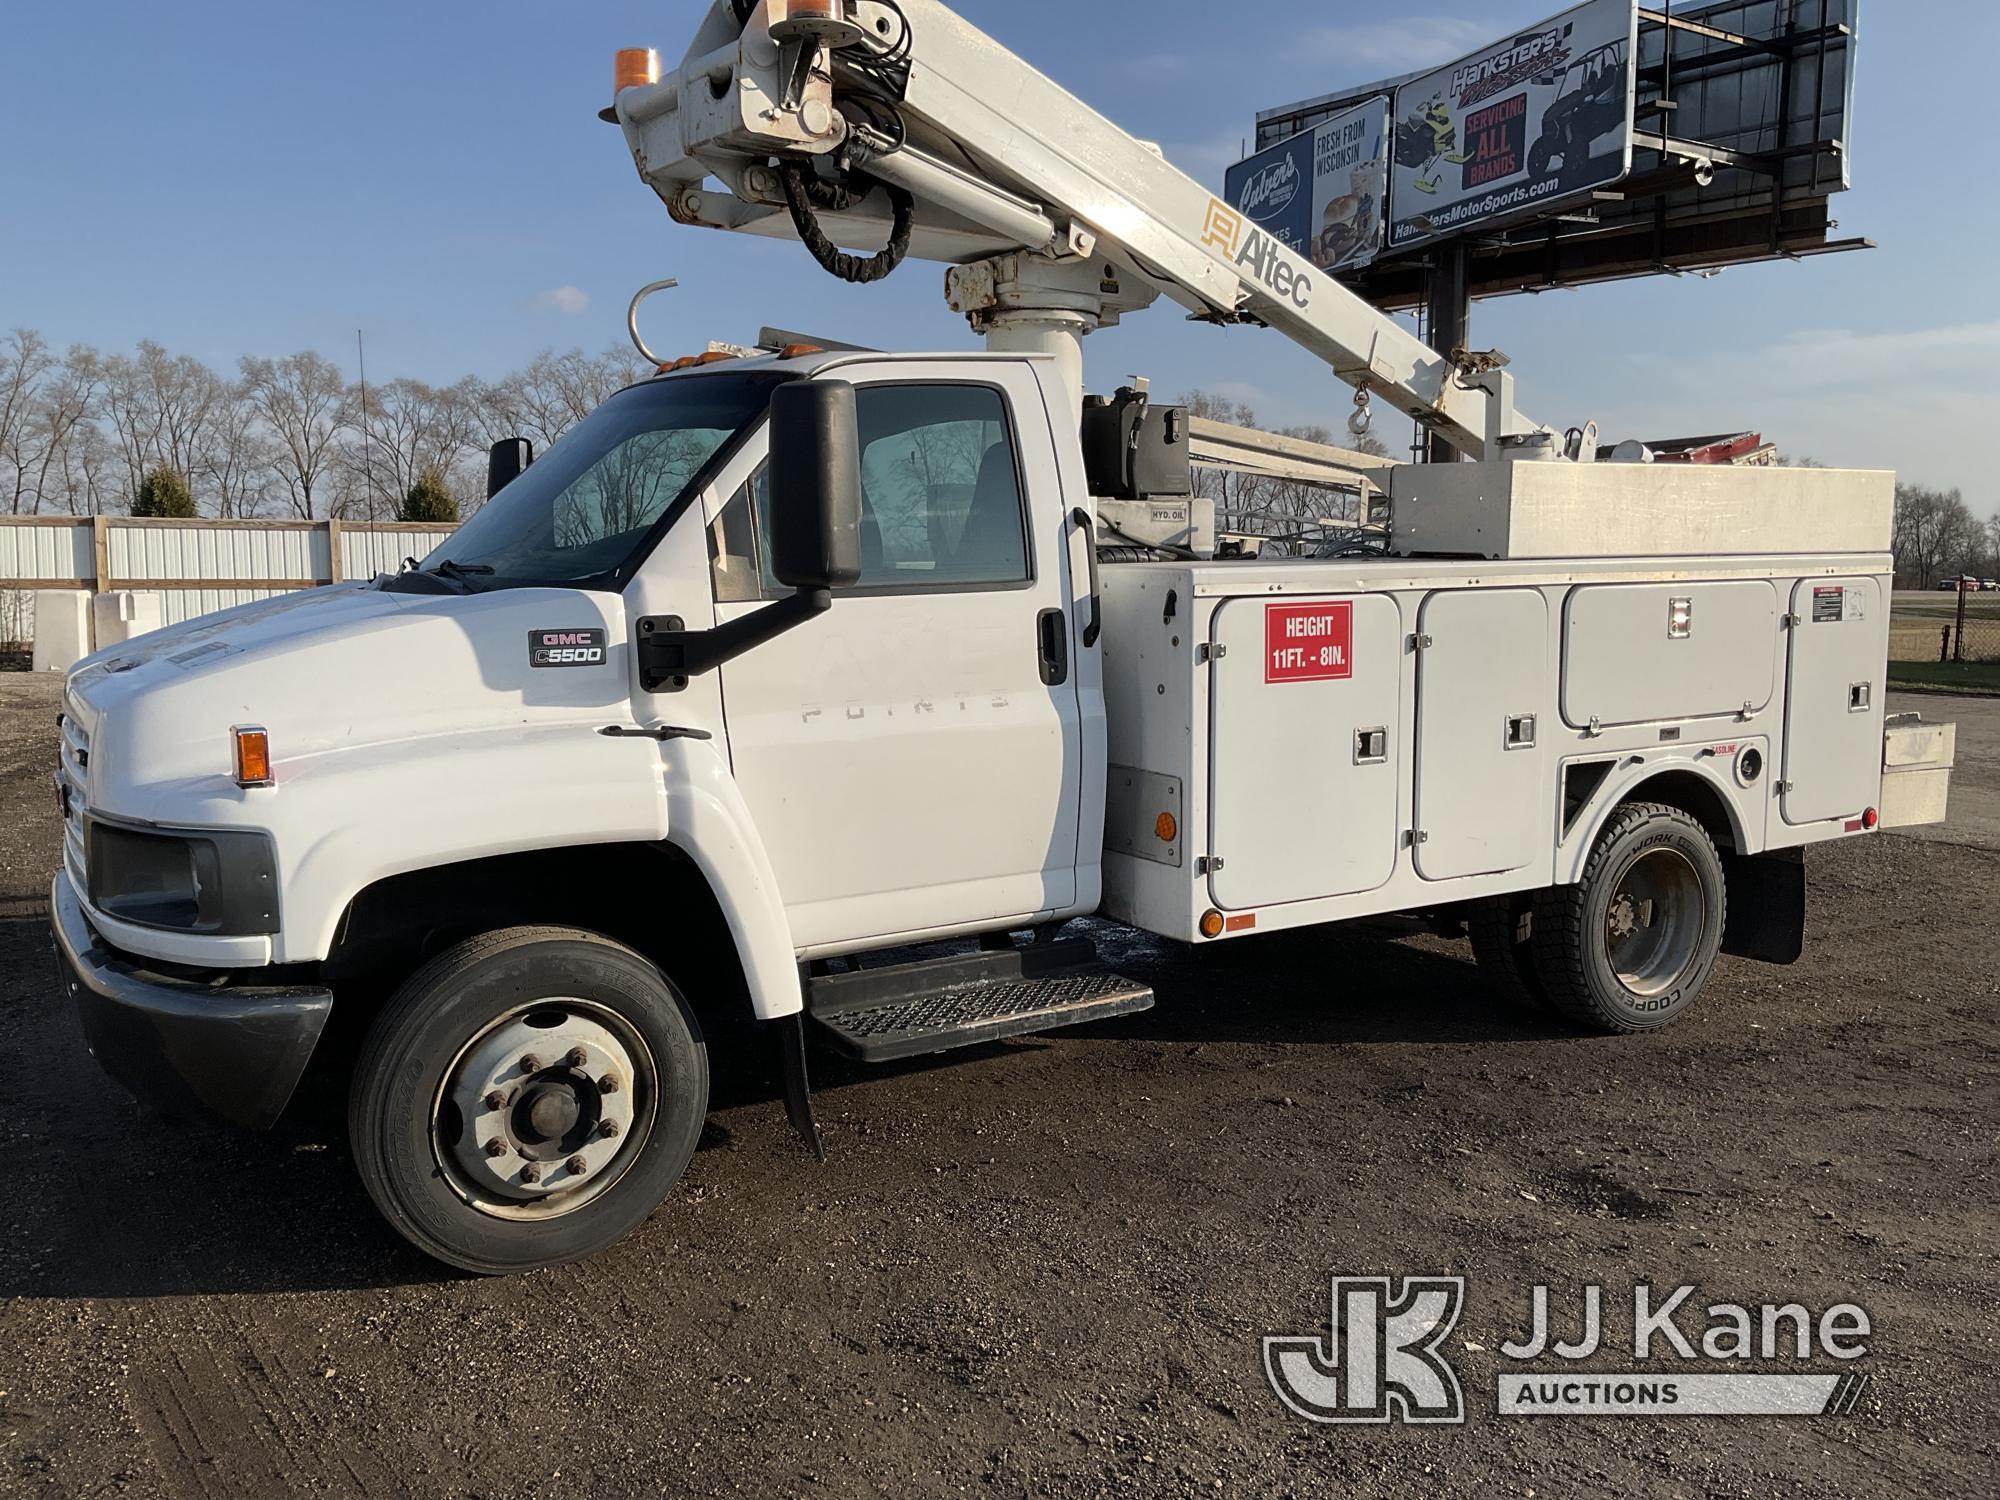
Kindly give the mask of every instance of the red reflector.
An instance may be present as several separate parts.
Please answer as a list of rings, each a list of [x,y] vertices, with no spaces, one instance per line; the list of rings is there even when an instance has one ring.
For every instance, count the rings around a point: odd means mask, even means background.
[[[1880,815],[1876,808],[1871,807],[1866,809],[1861,820],[1864,827],[1868,830],[1873,830],[1879,825]]]

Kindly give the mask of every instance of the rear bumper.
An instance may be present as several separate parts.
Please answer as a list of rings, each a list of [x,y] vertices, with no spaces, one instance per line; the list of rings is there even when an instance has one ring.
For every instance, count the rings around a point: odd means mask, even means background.
[[[76,1006],[88,1048],[108,1074],[140,1098],[164,1108],[193,1108],[241,1126],[260,1129],[272,1125],[288,1102],[320,1036],[331,1008],[332,991],[316,986],[209,985],[150,972],[104,943],[88,922],[67,873],[57,873],[49,896],[52,938],[64,987]]]

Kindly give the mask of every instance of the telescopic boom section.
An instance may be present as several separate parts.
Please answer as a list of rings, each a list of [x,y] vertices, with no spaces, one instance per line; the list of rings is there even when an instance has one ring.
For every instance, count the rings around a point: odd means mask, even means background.
[[[1502,436],[1540,430],[1513,410],[1511,377],[1489,356],[1444,357],[1267,234],[1164,159],[1157,148],[1126,133],[935,0],[716,0],[679,67],[650,83],[624,65],[613,109],[641,173],[679,222],[802,239],[825,268],[850,280],[875,280],[906,254],[949,263],[947,298],[995,347],[1047,349],[1066,357],[1070,381],[1081,392],[1080,337],[1164,295],[1204,321],[1264,323],[1313,353],[1349,384],[1429,426],[1470,457],[1495,455]]]

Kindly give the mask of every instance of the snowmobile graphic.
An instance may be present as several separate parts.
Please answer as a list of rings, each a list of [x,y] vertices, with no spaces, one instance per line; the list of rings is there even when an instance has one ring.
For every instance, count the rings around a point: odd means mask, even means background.
[[[1397,122],[1395,129],[1394,157],[1399,166],[1417,170],[1415,185],[1422,192],[1436,193],[1440,181],[1434,167],[1442,163],[1461,164],[1469,159],[1468,155],[1456,152],[1456,129],[1449,110],[1440,93],[1416,112]]]
[[[1627,41],[1620,39],[1588,52],[1568,64],[1557,76],[1536,81],[1557,83],[1558,95],[1543,112],[1540,135],[1530,147],[1527,166],[1531,178],[1547,177],[1558,158],[1565,173],[1589,158],[1591,143],[1599,136],[1624,124],[1627,110]]]

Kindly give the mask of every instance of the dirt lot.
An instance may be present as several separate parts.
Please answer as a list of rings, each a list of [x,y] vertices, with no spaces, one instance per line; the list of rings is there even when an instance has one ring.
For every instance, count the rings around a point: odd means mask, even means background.
[[[1994,1189],[2000,853],[1976,845],[1877,836],[1816,852],[1808,962],[1786,971],[1726,959],[1700,1008],[1661,1036],[1612,1041],[1517,1019],[1488,998],[1461,943],[1360,933],[1247,942],[1188,961],[1166,947],[1133,943],[1119,958],[1160,990],[1155,1011],[1079,1033],[998,1046],[958,1065],[820,1075],[831,1160],[816,1168],[789,1134],[761,1060],[717,1058],[720,1104],[684,1187],[638,1234],[596,1262],[502,1282],[447,1275],[391,1238],[351,1178],[330,1083],[270,1136],[148,1124],[85,1056],[50,975],[41,902],[55,860],[53,682],[0,677],[0,1126],[16,1208],[0,1224],[0,1490],[9,1494],[1006,1494],[1991,1495],[2000,1491],[2000,1218]],[[1626,1306],[1637,1281],[1699,1284],[1704,1300],[1861,1302],[1875,1325],[1862,1406],[1848,1419],[1502,1419],[1493,1414],[1499,1342],[1525,1333],[1529,1287],[1551,1282],[1573,1324],[1576,1287],[1596,1280]],[[1261,1374],[1261,1335],[1323,1331],[1329,1273],[1463,1274],[1468,1304],[1448,1347],[1471,1408],[1464,1427],[1320,1427],[1285,1412]]]

